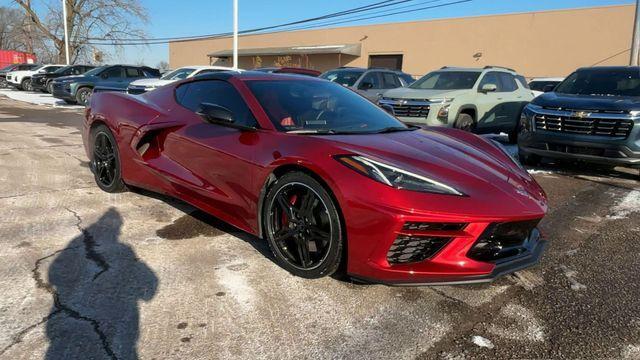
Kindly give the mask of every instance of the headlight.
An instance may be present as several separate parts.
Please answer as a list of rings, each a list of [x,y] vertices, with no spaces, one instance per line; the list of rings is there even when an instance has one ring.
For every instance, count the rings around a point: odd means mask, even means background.
[[[336,159],[346,166],[359,173],[384,184],[400,189],[423,192],[451,195],[464,196],[464,194],[452,187],[432,179],[379,162],[362,156],[353,155],[337,156]]]
[[[442,106],[438,112],[437,116],[438,120],[445,121],[447,121],[449,116],[450,104],[448,104],[443,106]]]
[[[430,97],[429,102],[434,103],[449,103],[453,102],[454,99],[452,98],[431,98]]]

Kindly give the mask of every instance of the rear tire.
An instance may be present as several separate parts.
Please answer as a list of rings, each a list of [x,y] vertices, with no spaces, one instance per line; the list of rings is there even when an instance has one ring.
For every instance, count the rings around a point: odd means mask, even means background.
[[[461,113],[456,120],[455,124],[455,128],[465,131],[469,132],[473,132],[475,129],[475,122],[472,116],[468,114],[464,113]]]
[[[263,213],[263,226],[265,237],[277,262],[286,270],[296,276],[313,279],[331,275],[337,271],[342,261],[342,253],[344,246],[343,233],[339,213],[333,199],[321,184],[310,176],[301,172],[291,172],[279,178],[269,189],[265,198]]]
[[[91,146],[92,152],[91,161],[91,165],[96,183],[104,192],[115,193],[126,191],[126,186],[121,176],[121,165],[117,143],[109,128],[104,125],[97,125],[91,132]]]

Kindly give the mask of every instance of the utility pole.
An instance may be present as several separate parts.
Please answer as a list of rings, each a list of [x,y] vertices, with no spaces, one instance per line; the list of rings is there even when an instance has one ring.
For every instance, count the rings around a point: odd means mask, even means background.
[[[233,69],[237,70],[239,68],[238,65],[238,0],[233,0]]]
[[[631,49],[630,66],[636,66],[640,65],[640,0],[636,0],[636,10],[634,24],[633,37]]]
[[[68,24],[67,7],[66,0],[62,0],[63,12],[64,35],[65,44],[65,48],[66,64],[68,65],[70,64],[69,51],[69,43],[68,28]]]

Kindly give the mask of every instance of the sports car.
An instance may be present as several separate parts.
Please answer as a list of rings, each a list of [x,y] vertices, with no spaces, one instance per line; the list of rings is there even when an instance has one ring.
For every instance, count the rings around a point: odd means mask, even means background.
[[[389,284],[415,284],[484,282],[537,263],[546,244],[537,227],[547,210],[546,195],[538,184],[501,147],[481,137],[453,129],[409,127],[356,92],[329,81],[305,76],[270,74],[249,71],[211,73],[183,80],[137,96],[116,92],[99,92],[92,96],[85,114],[83,141],[97,185],[106,192],[124,191],[128,186],[143,188],[181,199],[242,230],[267,240],[278,265],[295,275],[310,279],[344,272],[356,280]]]

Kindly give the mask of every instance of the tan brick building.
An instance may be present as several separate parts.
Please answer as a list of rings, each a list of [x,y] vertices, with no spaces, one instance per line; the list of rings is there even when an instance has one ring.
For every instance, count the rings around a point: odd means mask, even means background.
[[[565,76],[578,67],[596,65],[628,65],[635,5],[621,5],[604,7],[421,21],[286,32],[280,32],[240,37],[240,67],[246,69],[269,66],[301,66],[323,71],[340,66],[374,66],[397,67],[413,75],[421,75],[443,66],[472,66],[499,65],[513,68],[528,77]],[[172,42],[169,46],[169,61],[172,68],[188,65],[230,65],[232,40],[227,38]]]

